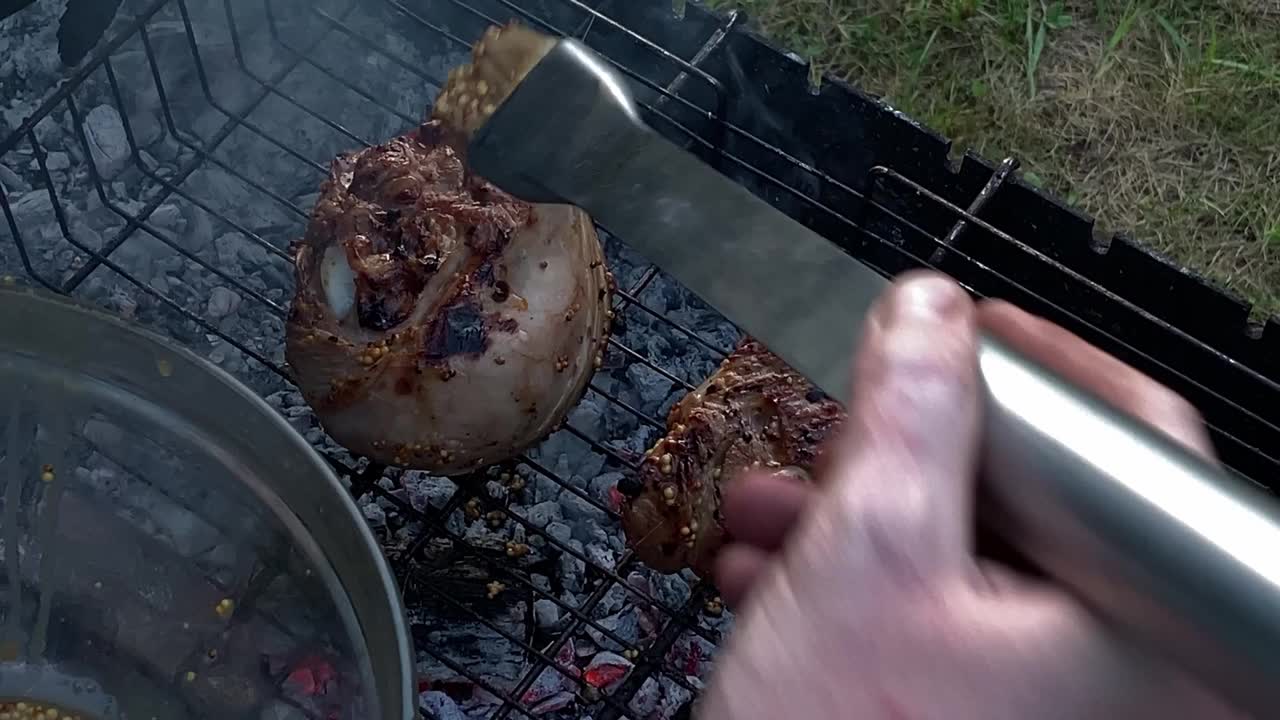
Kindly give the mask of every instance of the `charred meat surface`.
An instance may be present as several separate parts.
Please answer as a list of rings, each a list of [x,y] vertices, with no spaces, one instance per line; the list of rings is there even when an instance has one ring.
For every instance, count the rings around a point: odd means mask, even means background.
[[[587,215],[571,206],[528,204],[509,195],[467,170],[464,137],[434,118],[412,132],[334,160],[303,237],[293,245],[296,287],[288,321],[286,357],[304,396],[335,441],[376,461],[444,474],[458,474],[510,458],[549,434],[583,394],[590,376],[601,361],[609,327],[610,279],[597,235]]]
[[[619,483],[618,492],[622,499],[622,521],[629,543],[643,562],[661,572],[675,572],[687,567],[708,578],[719,550],[728,539],[721,510],[722,491],[728,483],[757,467],[793,475],[799,482],[809,482],[825,441],[845,418],[842,406],[821,392],[758,341],[750,338],[743,341],[712,375],[671,409],[667,421],[667,434],[650,449],[636,474]]]

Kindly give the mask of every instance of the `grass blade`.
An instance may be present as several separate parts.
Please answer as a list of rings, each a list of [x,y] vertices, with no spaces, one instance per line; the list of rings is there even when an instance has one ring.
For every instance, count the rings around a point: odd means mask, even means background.
[[[1185,39],[1173,24],[1165,17],[1162,14],[1154,13],[1155,20],[1167,34],[1178,49],[1181,57],[1185,58],[1190,55],[1190,49]]]
[[[1131,31],[1135,21],[1141,13],[1140,9],[1131,4],[1115,30],[1108,41],[1106,49],[1107,54],[1113,53],[1118,46],[1121,44]]]

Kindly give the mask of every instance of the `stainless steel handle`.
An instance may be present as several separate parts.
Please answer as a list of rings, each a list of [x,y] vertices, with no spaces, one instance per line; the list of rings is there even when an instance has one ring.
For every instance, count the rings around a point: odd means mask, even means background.
[[[1187,669],[1246,710],[1267,715],[1280,703],[1280,610],[1280,512],[1270,498],[1021,356],[996,338],[983,337],[978,357],[986,404],[980,522],[1074,592],[1104,618]],[[622,79],[579,42],[565,40],[546,56],[471,142],[472,166],[504,189],[531,200],[573,202],[640,250],[836,398],[847,398],[848,362],[865,313],[886,283],[875,272],[654,132],[640,120]],[[741,292],[743,287],[769,292],[767,299]],[[732,238],[728,252],[710,238]]]
[[[978,354],[986,401],[982,523],[1014,544],[1020,552],[1120,629],[1168,657],[1245,710],[1267,717],[1280,708],[1280,559],[1280,515],[1274,502],[1227,473],[1032,363],[997,340],[986,337]]]

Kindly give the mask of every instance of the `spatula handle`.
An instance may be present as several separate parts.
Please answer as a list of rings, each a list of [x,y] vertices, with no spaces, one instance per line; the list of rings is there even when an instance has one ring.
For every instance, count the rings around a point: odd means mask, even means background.
[[[1280,518],[1273,500],[1176,444],[1035,364],[995,338],[983,338],[979,358],[986,404],[980,521],[1122,631],[1166,655],[1246,710],[1270,717],[1280,705]]]

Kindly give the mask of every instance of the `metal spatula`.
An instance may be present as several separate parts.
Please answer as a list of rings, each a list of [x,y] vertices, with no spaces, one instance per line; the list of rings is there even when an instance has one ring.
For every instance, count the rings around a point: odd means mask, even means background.
[[[1194,672],[1244,708],[1266,715],[1280,705],[1280,513],[1274,501],[1033,363],[994,338],[985,337],[978,352],[986,402],[983,483],[990,502],[979,509],[979,519],[1111,621]],[[847,398],[850,361],[865,313],[887,282],[866,266],[656,133],[641,120],[623,79],[580,42],[559,40],[473,137],[469,152],[475,170],[511,193],[532,201],[567,202],[578,206],[839,400]]]

